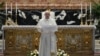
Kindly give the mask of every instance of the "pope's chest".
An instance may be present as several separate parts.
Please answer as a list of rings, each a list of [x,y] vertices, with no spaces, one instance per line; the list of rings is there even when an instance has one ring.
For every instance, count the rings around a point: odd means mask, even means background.
[[[41,24],[44,25],[52,25],[52,22],[48,21],[45,21]]]

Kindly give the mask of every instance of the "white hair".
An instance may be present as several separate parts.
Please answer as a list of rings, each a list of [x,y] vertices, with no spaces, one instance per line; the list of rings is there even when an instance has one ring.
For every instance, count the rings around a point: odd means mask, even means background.
[[[55,19],[55,13],[52,11],[45,11],[43,12],[42,13],[42,19],[46,18],[45,17],[44,13],[45,14],[46,13],[50,13],[50,19]]]

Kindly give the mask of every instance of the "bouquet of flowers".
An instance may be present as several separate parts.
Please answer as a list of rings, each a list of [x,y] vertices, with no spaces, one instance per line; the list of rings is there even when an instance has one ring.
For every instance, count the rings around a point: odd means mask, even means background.
[[[39,54],[39,52],[36,48],[35,50],[29,51],[27,56],[38,56]],[[59,49],[57,51],[57,56],[68,56],[70,55],[63,50]]]
[[[27,55],[28,56],[38,56],[39,54],[38,50],[36,48],[35,50],[29,51]]]
[[[64,50],[58,49],[57,54],[57,56],[69,56],[68,53],[67,54]]]

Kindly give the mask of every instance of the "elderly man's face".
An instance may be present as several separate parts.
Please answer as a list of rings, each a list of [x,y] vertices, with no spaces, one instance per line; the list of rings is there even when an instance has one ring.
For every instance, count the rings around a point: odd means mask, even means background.
[[[48,19],[49,19],[50,15],[50,13],[45,13],[45,18]]]

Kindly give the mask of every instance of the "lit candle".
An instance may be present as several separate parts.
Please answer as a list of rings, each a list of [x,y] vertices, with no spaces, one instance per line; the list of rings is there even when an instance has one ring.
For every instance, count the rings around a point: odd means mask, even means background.
[[[17,13],[17,2],[16,4],[16,15]]]
[[[81,2],[81,15],[83,12],[83,6]]]
[[[86,6],[85,12],[87,15],[87,3]]]
[[[11,4],[11,16],[12,14],[12,2]]]
[[[6,14],[7,16],[7,2],[5,6],[6,6],[5,8],[6,10]]]
[[[92,13],[92,7],[90,2],[90,17]]]

